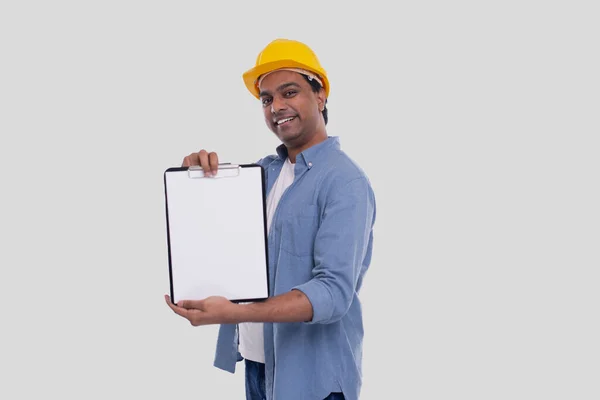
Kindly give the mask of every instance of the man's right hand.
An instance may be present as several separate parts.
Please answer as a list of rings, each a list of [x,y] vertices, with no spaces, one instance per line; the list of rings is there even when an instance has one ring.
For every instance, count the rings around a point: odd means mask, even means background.
[[[196,153],[192,153],[188,156],[184,157],[182,165],[183,167],[196,166],[202,166],[204,173],[204,175],[208,177],[216,175],[218,171],[218,167],[219,163],[217,153],[213,152],[208,152],[203,149]]]

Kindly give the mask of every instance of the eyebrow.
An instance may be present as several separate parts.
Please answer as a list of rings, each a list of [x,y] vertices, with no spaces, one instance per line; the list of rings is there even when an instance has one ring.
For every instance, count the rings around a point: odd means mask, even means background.
[[[281,91],[289,87],[293,86],[299,88],[300,88],[300,85],[294,82],[286,82],[288,83],[284,83],[277,87],[276,91]],[[262,91],[259,93],[259,97],[265,96],[266,95],[270,95],[270,92],[268,91]]]

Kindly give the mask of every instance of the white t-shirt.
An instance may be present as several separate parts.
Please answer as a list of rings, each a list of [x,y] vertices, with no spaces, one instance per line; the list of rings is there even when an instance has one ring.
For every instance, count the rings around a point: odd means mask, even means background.
[[[246,359],[257,362],[264,363],[264,346],[263,323],[239,323],[239,350],[241,355]],[[267,230],[270,231],[271,222],[279,201],[286,189],[290,186],[294,179],[294,169],[295,165],[290,162],[289,158],[287,158],[278,177],[271,190],[267,198]]]

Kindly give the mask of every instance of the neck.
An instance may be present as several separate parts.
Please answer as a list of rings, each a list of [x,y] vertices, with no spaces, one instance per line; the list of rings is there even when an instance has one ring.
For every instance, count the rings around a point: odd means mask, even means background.
[[[296,156],[303,151],[326,140],[328,136],[324,130],[314,135],[308,142],[296,146],[292,144],[285,144],[288,152],[288,157],[292,163],[296,163]]]

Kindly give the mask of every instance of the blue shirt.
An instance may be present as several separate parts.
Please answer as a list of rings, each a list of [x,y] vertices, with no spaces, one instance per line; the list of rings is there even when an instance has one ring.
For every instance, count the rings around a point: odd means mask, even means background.
[[[376,213],[375,198],[369,180],[361,168],[342,151],[338,137],[329,137],[324,141],[307,149],[296,157],[294,181],[283,195],[274,214],[268,240],[270,296],[282,294],[294,289],[302,291],[309,299],[313,308],[312,321],[296,323],[264,323],[265,366],[267,400],[323,399],[331,392],[343,392],[347,400],[358,400],[362,382],[362,359],[363,325],[361,306],[358,295],[365,274],[370,265],[373,242],[373,227]],[[243,360],[238,351],[238,335],[237,324],[220,325],[214,367],[234,373],[236,362]],[[265,170],[268,195],[287,157],[287,150],[282,144],[274,154],[257,161]]]

